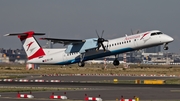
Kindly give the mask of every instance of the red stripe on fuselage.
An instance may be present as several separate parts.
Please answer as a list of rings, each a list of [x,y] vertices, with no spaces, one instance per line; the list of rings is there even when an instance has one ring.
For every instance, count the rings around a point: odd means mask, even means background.
[[[144,34],[143,34],[142,38],[140,40],[146,36],[146,35],[150,33],[148,32]]]

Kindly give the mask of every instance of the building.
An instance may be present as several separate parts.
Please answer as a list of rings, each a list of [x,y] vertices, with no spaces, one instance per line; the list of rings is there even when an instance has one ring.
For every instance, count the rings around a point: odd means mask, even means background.
[[[157,53],[161,52],[161,46],[160,45],[158,46],[152,47],[144,49],[144,53]]]
[[[14,62],[25,63],[27,60],[27,56],[24,50],[22,49],[14,49],[16,50],[10,49],[6,49],[0,48],[0,62],[6,62],[4,63]]]

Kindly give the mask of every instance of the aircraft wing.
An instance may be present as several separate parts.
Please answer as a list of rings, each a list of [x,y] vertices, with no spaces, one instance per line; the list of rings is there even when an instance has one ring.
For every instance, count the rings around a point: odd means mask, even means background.
[[[71,39],[64,39],[50,38],[39,38],[42,40],[48,40],[54,43],[58,43],[66,45],[71,44],[83,43],[87,41],[85,40]]]

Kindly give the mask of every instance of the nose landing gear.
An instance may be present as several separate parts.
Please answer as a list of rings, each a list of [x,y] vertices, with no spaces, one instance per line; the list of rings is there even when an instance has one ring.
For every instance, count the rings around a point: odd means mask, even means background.
[[[165,43],[163,48],[164,50],[168,50],[169,49],[167,45],[169,43]]]

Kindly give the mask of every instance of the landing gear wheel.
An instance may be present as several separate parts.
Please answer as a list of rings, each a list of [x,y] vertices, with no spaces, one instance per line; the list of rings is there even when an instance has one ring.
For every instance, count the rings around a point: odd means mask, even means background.
[[[115,66],[118,66],[119,65],[119,61],[120,60],[116,59],[113,61],[113,65]]]
[[[165,49],[163,50],[168,50],[168,46],[167,46],[163,48]]]
[[[83,62],[79,62],[78,65],[80,67],[84,67],[85,65],[85,63]]]

